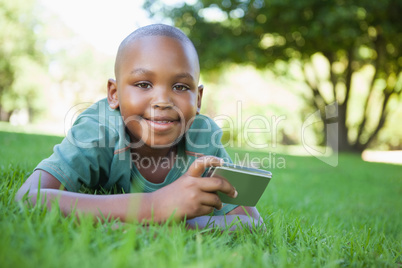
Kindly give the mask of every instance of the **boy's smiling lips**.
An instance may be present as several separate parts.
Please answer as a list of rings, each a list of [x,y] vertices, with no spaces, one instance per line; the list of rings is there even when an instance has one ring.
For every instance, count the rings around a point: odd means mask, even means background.
[[[179,121],[180,120],[176,117],[170,116],[155,116],[151,117],[143,117],[143,119],[154,122],[158,123],[167,122]]]
[[[148,124],[151,128],[153,130],[159,132],[167,131],[174,127],[180,123],[180,119],[176,117],[168,116],[155,116],[153,117],[143,117],[143,118]]]

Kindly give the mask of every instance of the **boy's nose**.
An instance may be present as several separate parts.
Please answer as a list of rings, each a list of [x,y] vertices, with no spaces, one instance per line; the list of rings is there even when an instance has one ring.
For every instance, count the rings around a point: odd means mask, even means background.
[[[166,109],[171,108],[174,106],[170,94],[169,89],[162,88],[158,88],[160,89],[154,91],[155,93],[151,103],[152,108]]]
[[[162,102],[158,102],[156,103],[152,103],[152,108],[159,109],[165,109],[172,108],[173,106],[173,104],[172,103]]]

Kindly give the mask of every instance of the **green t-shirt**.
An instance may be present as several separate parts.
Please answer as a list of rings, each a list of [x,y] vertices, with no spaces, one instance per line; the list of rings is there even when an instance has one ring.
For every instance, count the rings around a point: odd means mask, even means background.
[[[205,155],[212,155],[223,158],[227,162],[232,162],[221,142],[222,131],[213,120],[203,115],[197,115],[194,121],[182,140],[178,144],[178,148],[175,162],[164,181],[158,184],[147,181],[140,173],[134,164],[130,149],[130,140],[119,110],[114,110],[109,107],[107,100],[103,99],[91,106],[78,116],[62,143],[54,147],[54,153],[48,158],[42,161],[35,169],[45,170],[59,180],[67,190],[77,192],[83,185],[89,188],[110,190],[115,187],[125,193],[140,192],[153,192],[173,182],[185,173],[196,158]],[[223,215],[234,209],[236,205],[224,204],[223,209],[214,211],[214,215]]]

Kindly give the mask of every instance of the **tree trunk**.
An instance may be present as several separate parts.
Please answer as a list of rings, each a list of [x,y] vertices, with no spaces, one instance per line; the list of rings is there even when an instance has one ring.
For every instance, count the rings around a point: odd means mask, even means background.
[[[1,105],[0,107],[0,121],[2,121],[9,122],[10,120],[10,119],[12,112],[8,112],[2,109]]]
[[[338,147],[339,151],[354,151],[353,147],[350,144],[348,137],[348,129],[346,125],[346,103],[344,103],[339,105],[338,114]]]

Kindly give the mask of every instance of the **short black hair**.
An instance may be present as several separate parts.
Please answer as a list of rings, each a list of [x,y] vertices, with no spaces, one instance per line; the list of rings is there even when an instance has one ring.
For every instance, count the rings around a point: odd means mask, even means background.
[[[195,54],[198,59],[198,54],[192,41],[179,29],[175,27],[169,25],[161,24],[152,24],[137,29],[131,33],[122,41],[120,45],[116,56],[115,69],[115,74],[117,69],[116,63],[118,63],[118,59],[123,49],[130,43],[135,40],[143,37],[154,36],[164,36],[174,38],[178,40],[183,43],[190,45],[194,50]]]

